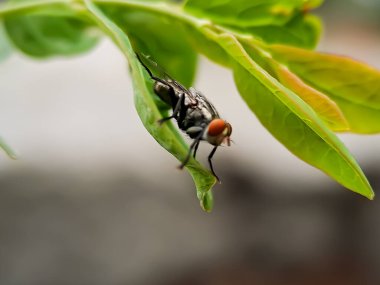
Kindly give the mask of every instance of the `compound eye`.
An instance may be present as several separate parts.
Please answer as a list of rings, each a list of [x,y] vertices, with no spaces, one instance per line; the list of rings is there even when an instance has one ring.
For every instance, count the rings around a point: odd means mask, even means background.
[[[211,121],[208,128],[208,135],[211,136],[217,136],[221,134],[225,130],[226,126],[226,124],[224,120],[220,119],[215,119]]]

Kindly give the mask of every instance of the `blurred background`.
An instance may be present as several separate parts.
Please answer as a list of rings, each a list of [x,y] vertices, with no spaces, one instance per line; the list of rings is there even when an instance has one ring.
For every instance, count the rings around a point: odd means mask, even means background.
[[[19,160],[13,161],[0,152],[0,285],[87,284],[96,285],[163,284],[176,285],[271,284],[380,284],[380,200],[370,201],[344,189],[319,171],[307,165],[292,155],[265,130],[240,99],[229,71],[201,58],[195,86],[207,95],[234,128],[232,147],[221,149],[215,156],[214,165],[223,182],[214,188],[215,208],[210,215],[200,209],[190,175],[176,169],[178,162],[152,139],[142,125],[133,106],[131,83],[124,58],[111,42],[104,40],[94,51],[86,55],[69,59],[57,58],[44,61],[36,61],[16,53],[0,65],[0,134],[19,152]],[[348,55],[380,68],[380,2],[376,0],[328,1],[316,12],[324,18],[326,30],[319,50]],[[380,191],[380,136],[340,135],[357,159],[376,191]],[[198,157],[205,163],[210,146],[203,144]]]

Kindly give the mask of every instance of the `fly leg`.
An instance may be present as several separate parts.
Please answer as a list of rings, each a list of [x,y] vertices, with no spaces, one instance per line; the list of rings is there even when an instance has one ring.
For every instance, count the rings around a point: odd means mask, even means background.
[[[199,145],[200,141],[202,137],[202,133],[199,133],[201,134],[197,136],[199,137],[196,137],[190,146],[190,148],[186,157],[179,167],[181,169],[183,169],[188,162],[191,156],[191,154],[194,148],[197,149]]]
[[[159,120],[158,121],[158,122],[160,125],[169,120],[176,117],[177,115],[180,111],[183,105],[184,105],[185,97],[183,93],[182,92],[179,96],[178,102],[177,103],[175,107],[171,116],[163,118]]]
[[[218,181],[220,184],[221,182],[219,178],[216,174],[213,168],[212,162],[212,158],[216,151],[218,147],[219,146],[215,146],[211,152],[208,157],[208,160],[210,167],[212,173]]]
[[[196,154],[200,143],[200,139],[196,144],[194,148],[193,157],[196,158]]]

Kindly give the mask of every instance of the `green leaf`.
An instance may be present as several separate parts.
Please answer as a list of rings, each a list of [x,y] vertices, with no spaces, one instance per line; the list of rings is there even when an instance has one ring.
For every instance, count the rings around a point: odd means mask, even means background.
[[[311,51],[279,45],[274,45],[267,48],[273,57],[286,65],[305,82],[316,89],[324,93],[337,103],[343,112],[350,126],[350,131],[358,133],[380,133],[380,71],[360,62],[345,57]]]
[[[166,72],[185,86],[189,87],[192,83],[195,75],[197,59],[197,55],[192,48],[185,34],[184,27],[179,23],[175,25],[165,17],[153,13],[136,11],[131,12],[127,9],[113,8],[114,9],[107,8],[108,14],[116,23],[120,27],[126,32],[130,40],[134,50],[141,52],[152,57],[160,66],[164,67]]]
[[[220,34],[213,29],[203,30],[217,42],[235,59],[234,76],[239,91],[243,98],[265,127],[286,147],[299,158],[320,169],[347,188],[372,200],[374,196],[373,191],[365,176],[357,163],[344,145],[323,123],[311,108],[295,94],[283,86],[251,59],[242,46],[232,34]]]
[[[135,105],[141,120],[145,127],[155,140],[180,161],[183,161],[186,156],[188,151],[188,147],[180,135],[171,122],[166,123],[161,126],[156,122],[161,118],[161,114],[155,103],[152,88],[152,81],[149,77],[146,72],[137,59],[127,36],[117,25],[108,18],[95,6],[88,0],[85,1],[86,6],[93,18],[103,30],[107,34],[110,36],[119,47],[129,61],[135,94]],[[212,198],[211,189],[216,182],[215,177],[192,157],[186,167],[193,178],[197,189],[197,195],[200,201],[202,208],[207,211],[211,211],[212,203]]]
[[[3,149],[8,156],[13,159],[17,159],[17,155],[15,151],[8,145],[2,137],[0,137],[0,148]]]
[[[42,15],[40,10],[38,14],[22,15],[10,15],[5,17],[4,22],[6,30],[10,39],[16,47],[26,54],[30,56],[43,58],[53,56],[68,56],[86,52],[95,46],[98,41],[98,36],[89,29],[90,25],[86,22],[79,18],[55,15]],[[55,9],[50,7],[44,13],[51,14]],[[67,11],[63,11],[62,14],[67,14]],[[57,14],[61,13],[58,9]]]
[[[214,204],[213,196],[211,191],[207,191],[209,192],[202,193],[198,192],[198,198],[200,201],[200,205],[203,210],[207,212],[211,212],[212,209]]]
[[[300,117],[299,113],[291,109],[293,107],[283,102],[275,95],[284,94],[286,92],[271,92],[259,82],[251,79],[252,75],[245,69],[240,66],[236,66],[234,74],[236,83],[240,93],[248,105],[254,112],[263,125],[290,151],[304,161],[320,169],[345,187],[370,199],[373,199],[374,194],[366,178],[359,166],[342,143],[329,131],[319,122],[317,117],[298,101],[296,104],[308,112],[307,116]]]
[[[363,105],[354,103],[341,98],[337,97],[330,96],[331,99],[335,101],[343,113],[348,122],[349,126],[349,131],[354,133],[365,134],[371,134],[380,133],[380,110]]]
[[[181,11],[181,7],[175,4],[155,3],[145,3],[145,1],[133,2],[118,0],[108,2],[107,0],[99,0],[99,6],[125,30],[127,34],[131,34],[131,43],[139,48],[144,49],[143,47],[148,48],[146,43],[150,41],[149,37],[144,37],[142,44],[142,34],[135,35],[134,30],[135,26],[132,22],[133,28],[129,28],[129,23],[124,19],[122,15],[128,15],[130,10],[143,16],[141,19],[133,19],[143,23],[136,29],[145,31],[144,18],[150,14],[155,13],[160,22],[165,22],[165,30],[159,31],[157,35],[148,34],[154,38],[153,41],[159,40],[161,34],[164,33],[164,37],[161,41],[161,46],[166,44],[165,38],[170,37],[170,43],[177,39],[177,36],[173,36],[172,30],[176,31],[180,30],[179,42],[183,41],[182,33],[184,34],[186,45],[189,41],[193,49],[205,54],[214,61],[224,66],[228,66],[229,58],[223,49],[197,30],[204,24],[204,21],[187,14],[185,11]],[[183,81],[175,75],[176,71],[172,72],[165,65],[162,60],[158,60],[159,55],[154,54],[154,58],[160,65],[165,67],[171,75],[180,81]],[[165,47],[171,49],[170,44]],[[186,80],[182,82],[184,85]],[[174,44],[178,45],[179,43]]]
[[[311,49],[315,48],[319,41],[322,28],[321,22],[319,18],[313,15],[300,13],[284,25],[273,25],[246,27],[248,28],[230,27],[245,34],[252,35],[269,44],[284,44]]]
[[[203,54],[211,60],[225,67],[230,68],[230,58],[228,54],[217,44],[213,41],[208,38],[202,33],[198,29],[194,29],[194,27],[188,26],[186,28],[187,34],[193,48],[199,52]]]
[[[282,25],[289,21],[295,14],[304,8],[304,7],[309,1],[305,2],[304,0],[249,0],[211,0],[207,1],[201,0],[188,0],[183,8],[197,16],[210,19],[220,24],[230,25],[242,27],[274,25]]]
[[[342,112],[336,103],[324,94],[308,85],[300,79],[297,75],[292,72],[285,66],[274,60],[268,52],[262,49],[263,44],[259,41],[245,37],[240,37],[239,40],[245,50],[253,60],[274,78],[287,88],[294,92],[296,94],[311,107],[318,115],[329,127],[332,131],[345,131],[349,130],[349,125]]]

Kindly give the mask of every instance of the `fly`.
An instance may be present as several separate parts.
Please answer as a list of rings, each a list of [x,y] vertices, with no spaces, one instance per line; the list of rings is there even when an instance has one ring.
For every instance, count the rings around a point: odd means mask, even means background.
[[[187,164],[192,154],[195,159],[199,145],[201,141],[206,141],[214,146],[208,157],[208,161],[210,166],[211,171],[220,183],[220,181],[213,168],[212,159],[217,149],[221,144],[225,143],[230,147],[232,129],[231,125],[226,121],[221,119],[217,111],[211,102],[199,91],[192,87],[188,89],[172,78],[163,71],[163,78],[156,77],[142,60],[138,54],[136,54],[138,59],[149,75],[154,81],[154,92],[161,100],[170,105],[173,111],[171,116],[160,119],[159,122],[161,124],[171,119],[176,119],[179,128],[187,134],[193,141],[190,146],[189,152],[179,167],[181,169]],[[156,63],[147,58],[148,60],[158,68]]]

